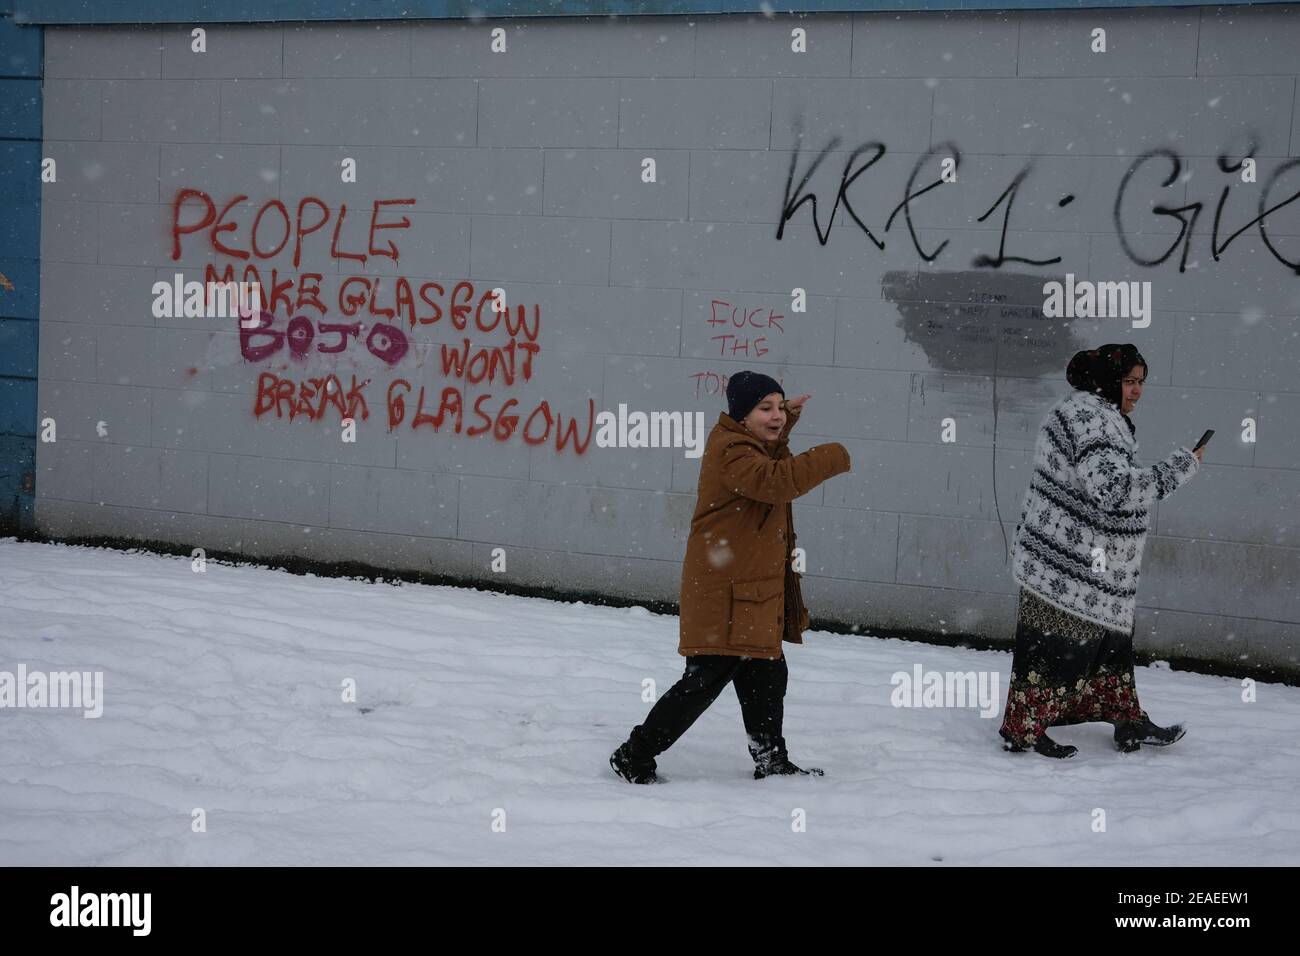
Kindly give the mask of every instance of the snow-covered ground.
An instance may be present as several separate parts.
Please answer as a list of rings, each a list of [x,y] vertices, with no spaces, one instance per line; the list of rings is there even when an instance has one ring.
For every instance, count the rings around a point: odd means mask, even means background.
[[[1189,735],[1173,748],[1118,755],[1103,724],[1058,729],[1053,736],[1082,748],[1070,762],[1003,753],[996,735],[1011,655],[817,633],[791,651],[785,731],[794,760],[827,768],[827,777],[753,781],[736,699],[731,689],[658,763],[666,785],[636,788],[612,776],[607,756],[647,711],[641,683],[651,677],[662,694],[680,674],[675,617],[452,588],[368,583],[209,563],[200,574],[183,558],[0,540],[0,672],[103,671],[103,716],[93,720],[72,709],[0,709],[0,864],[959,864],[1300,864],[1300,688],[1259,684],[1257,701],[1245,703],[1237,680],[1144,667],[1137,673],[1143,704],[1158,722],[1187,721]],[[893,707],[891,676],[919,664],[931,671],[998,671],[998,718],[981,718],[977,709]],[[357,702],[343,702],[345,678],[356,680]],[[195,807],[206,813],[206,833],[191,829]]]

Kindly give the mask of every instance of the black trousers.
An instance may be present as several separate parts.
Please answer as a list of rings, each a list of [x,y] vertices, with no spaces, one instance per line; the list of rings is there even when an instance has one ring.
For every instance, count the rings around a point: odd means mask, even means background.
[[[775,660],[715,655],[687,656],[684,674],[654,705],[644,723],[634,728],[629,737],[629,744],[635,758],[648,761],[669,748],[716,699],[728,683],[734,683],[752,756],[756,762],[776,754],[785,755],[785,742],[782,735],[783,705],[789,673],[784,656]]]

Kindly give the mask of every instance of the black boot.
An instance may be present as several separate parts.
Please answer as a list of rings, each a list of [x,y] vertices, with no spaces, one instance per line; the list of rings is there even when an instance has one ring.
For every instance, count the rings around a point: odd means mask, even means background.
[[[628,743],[624,743],[610,756],[610,765],[617,775],[630,783],[639,784],[650,784],[659,782],[656,775],[656,765],[653,759],[646,760],[635,756]]]
[[[1073,757],[1078,751],[1077,747],[1070,745],[1061,745],[1050,739],[1046,734],[1041,734],[1034,746],[1034,752],[1047,757],[1061,759]]]
[[[1115,725],[1114,736],[1115,745],[1121,752],[1130,753],[1138,750],[1142,744],[1154,746],[1166,746],[1175,742],[1183,737],[1186,731],[1182,725],[1174,724],[1167,728],[1156,726],[1148,717],[1140,721],[1119,722]]]
[[[784,750],[777,750],[755,756],[755,764],[754,779],[761,779],[774,775],[809,775],[824,776],[824,771],[819,768],[813,768],[803,769],[792,763]]]
[[[1079,750],[1075,746],[1058,744],[1044,733],[1040,735],[1032,747],[1033,751],[1044,756],[1059,759],[1072,758]],[[1008,739],[1004,738],[1004,749],[1011,752],[1024,752],[1027,748]]]

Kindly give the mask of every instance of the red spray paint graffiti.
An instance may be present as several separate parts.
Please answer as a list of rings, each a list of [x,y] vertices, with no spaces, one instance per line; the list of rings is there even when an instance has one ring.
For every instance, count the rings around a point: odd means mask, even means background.
[[[390,369],[417,360],[417,369],[444,381],[431,390],[408,377],[391,379],[385,390],[388,428],[428,429],[510,442],[517,434],[526,445],[554,444],[556,452],[586,453],[594,429],[595,401],[588,399],[585,413],[567,417],[545,398],[518,412],[519,399],[500,396],[500,391],[532,380],[540,351],[540,305],[509,304],[493,289],[478,289],[467,279],[450,285],[398,276],[349,275],[342,278],[334,301],[322,295],[323,273],[299,272],[305,251],[326,251],[335,262],[349,260],[362,267],[379,256],[400,265],[398,238],[413,224],[400,208],[412,209],[417,201],[403,197],[371,202],[365,247],[347,247],[344,238],[349,209],[345,202],[335,210],[322,199],[306,195],[291,206],[276,197],[253,207],[243,193],[221,200],[198,188],[184,188],[173,197],[170,233],[172,261],[181,259],[185,242],[198,241],[218,261],[205,263],[205,282],[235,282],[235,269],[242,264],[241,282],[257,283],[263,291],[263,309],[238,321],[240,354],[247,363],[267,363],[281,356],[299,366],[319,357],[356,364],[368,356]],[[338,372],[288,377],[266,369],[258,375],[253,417],[318,421],[332,414],[362,422],[370,417],[364,391],[372,379],[354,374],[346,392]],[[423,336],[442,327],[451,337],[426,358],[416,353],[411,336],[418,328]],[[467,410],[465,385],[491,385],[495,393],[478,395]],[[284,253],[291,248],[293,275],[282,275]],[[407,416],[407,395],[412,396],[412,415]]]
[[[785,334],[786,315],[766,306],[735,305],[725,300],[712,299],[704,323],[712,334],[708,339],[717,344],[716,357],[740,360],[762,358],[770,352],[777,338]],[[707,370],[688,375],[694,383],[694,399],[724,395],[729,376],[721,371]]]

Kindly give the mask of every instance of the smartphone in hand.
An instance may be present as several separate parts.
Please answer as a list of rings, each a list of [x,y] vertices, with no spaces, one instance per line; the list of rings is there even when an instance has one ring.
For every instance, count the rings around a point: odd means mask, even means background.
[[[1215,429],[1208,429],[1201,437],[1193,449],[1193,452],[1204,447],[1215,433]]]

